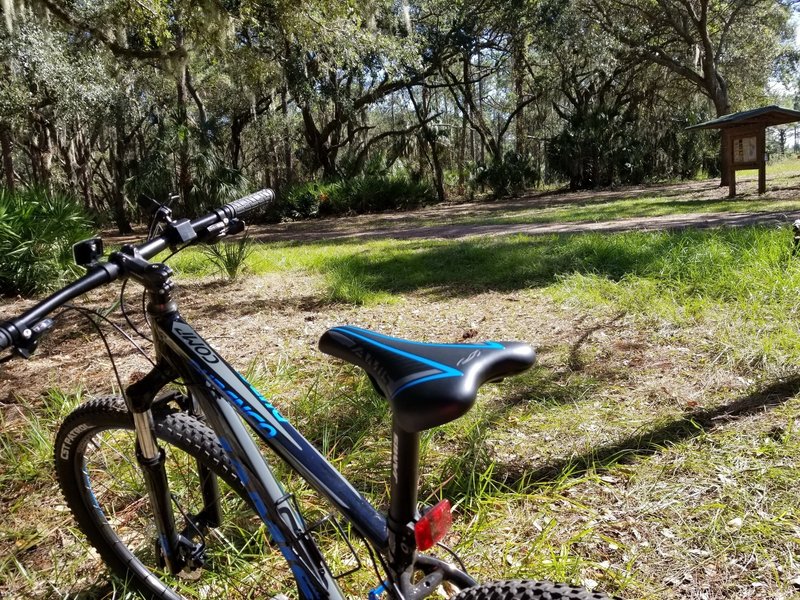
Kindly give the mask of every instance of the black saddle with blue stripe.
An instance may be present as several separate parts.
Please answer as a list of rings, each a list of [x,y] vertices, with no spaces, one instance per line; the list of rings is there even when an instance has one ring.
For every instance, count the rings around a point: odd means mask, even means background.
[[[363,368],[368,374],[379,393],[388,399],[398,424],[404,431],[417,432],[444,424],[465,414],[474,404],[478,389],[482,384],[520,373],[531,367],[535,361],[535,351],[526,344],[518,342],[487,342],[472,344],[442,344],[417,342],[383,335],[373,331],[350,326],[331,328],[324,333],[319,342],[320,350]]]

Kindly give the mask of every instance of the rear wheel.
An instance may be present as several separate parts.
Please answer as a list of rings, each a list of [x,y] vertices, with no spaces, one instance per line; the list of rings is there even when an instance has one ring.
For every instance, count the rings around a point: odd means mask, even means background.
[[[583,588],[545,581],[515,580],[511,581],[502,581],[489,583],[465,589],[453,596],[450,600],[611,600],[612,597],[600,592],[591,592]]]
[[[55,449],[56,469],[64,496],[81,529],[105,562],[120,579],[125,587],[134,589],[146,597],[162,599],[264,597],[291,592],[294,583],[280,553],[270,548],[268,533],[250,507],[242,484],[211,430],[195,418],[166,408],[154,410],[155,432],[166,455],[166,467],[177,527],[200,551],[195,565],[175,575],[164,567],[150,503],[135,453],[135,438],[132,419],[121,398],[107,397],[92,401],[80,407],[68,416],[57,435]],[[217,527],[201,516],[205,507],[201,492],[200,469],[217,476],[220,492],[221,524]]]

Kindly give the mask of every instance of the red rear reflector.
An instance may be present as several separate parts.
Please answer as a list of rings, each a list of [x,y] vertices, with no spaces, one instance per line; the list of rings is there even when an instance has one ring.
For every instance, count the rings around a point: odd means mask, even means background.
[[[451,505],[448,499],[444,499],[438,503],[421,517],[416,523],[414,529],[417,549],[424,551],[430,548],[446,536],[452,524]]]

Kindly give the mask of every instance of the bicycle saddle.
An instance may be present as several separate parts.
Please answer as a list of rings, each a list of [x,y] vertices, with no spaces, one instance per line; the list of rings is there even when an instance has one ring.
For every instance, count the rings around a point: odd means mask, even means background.
[[[517,342],[488,342],[473,344],[446,344],[424,343],[386,336],[376,332],[351,326],[331,328],[322,335],[319,345],[321,351],[347,361],[364,369],[378,392],[388,400],[399,426],[407,432],[417,432],[447,423],[465,414],[474,404],[478,389],[482,384],[526,371],[535,361],[535,353],[530,346]]]

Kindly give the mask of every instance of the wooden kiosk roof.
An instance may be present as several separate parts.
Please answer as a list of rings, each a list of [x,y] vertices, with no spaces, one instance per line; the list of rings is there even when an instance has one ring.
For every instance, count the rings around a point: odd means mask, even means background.
[[[783,108],[776,105],[769,106],[730,114],[685,128],[689,130],[702,129],[723,129],[746,126],[755,126],[768,127],[800,121],[800,111]]]

